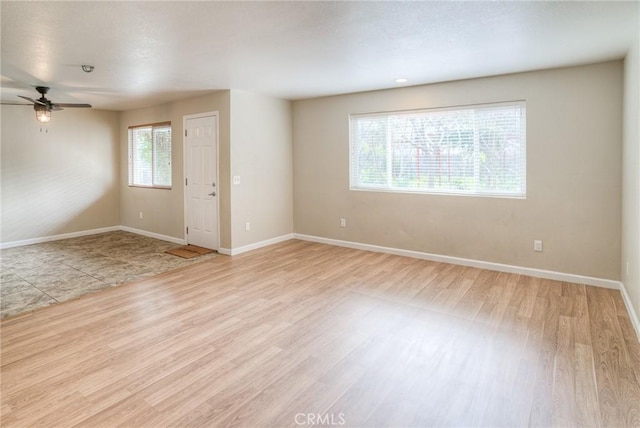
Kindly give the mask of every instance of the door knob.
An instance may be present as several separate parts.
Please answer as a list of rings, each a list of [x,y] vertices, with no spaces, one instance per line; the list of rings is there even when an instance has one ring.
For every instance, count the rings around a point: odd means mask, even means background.
[[[216,192],[214,190],[214,192],[207,194],[210,196],[216,196]]]

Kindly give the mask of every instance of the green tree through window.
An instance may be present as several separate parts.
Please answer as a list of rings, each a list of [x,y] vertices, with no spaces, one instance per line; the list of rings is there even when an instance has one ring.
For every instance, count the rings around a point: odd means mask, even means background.
[[[352,115],[350,143],[351,154],[350,177],[352,189],[488,195],[523,197],[526,192],[526,180],[525,107],[523,102],[519,102],[454,108],[397,112],[366,115]]]
[[[166,188],[170,188],[172,184],[171,161],[171,124],[169,122],[157,124],[129,127],[129,186],[135,186]]]

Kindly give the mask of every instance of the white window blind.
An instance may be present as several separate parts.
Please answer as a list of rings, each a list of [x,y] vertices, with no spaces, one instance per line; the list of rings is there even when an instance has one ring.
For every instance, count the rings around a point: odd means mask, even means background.
[[[172,184],[171,163],[171,122],[129,127],[129,185],[162,188],[170,188]]]
[[[392,191],[522,197],[526,195],[526,114],[524,102],[479,105],[451,108],[354,115],[350,115],[350,189]]]

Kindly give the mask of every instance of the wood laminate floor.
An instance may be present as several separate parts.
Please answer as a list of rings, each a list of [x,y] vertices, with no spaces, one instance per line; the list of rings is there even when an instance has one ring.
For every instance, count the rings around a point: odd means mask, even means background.
[[[291,241],[234,257],[218,257],[154,277],[8,319],[1,322],[1,426],[92,427],[106,426],[149,427],[180,426],[338,426],[640,426],[640,347],[618,291],[297,241]]]

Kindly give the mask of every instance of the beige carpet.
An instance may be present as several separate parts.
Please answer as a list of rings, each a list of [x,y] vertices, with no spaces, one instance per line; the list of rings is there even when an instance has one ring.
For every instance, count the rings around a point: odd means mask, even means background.
[[[127,232],[119,231],[0,250],[1,269],[0,274],[0,317],[12,316],[45,306],[69,300],[91,292],[152,276],[191,264],[198,263],[217,256],[211,252],[192,259],[177,257],[164,253],[176,244]]]

